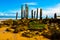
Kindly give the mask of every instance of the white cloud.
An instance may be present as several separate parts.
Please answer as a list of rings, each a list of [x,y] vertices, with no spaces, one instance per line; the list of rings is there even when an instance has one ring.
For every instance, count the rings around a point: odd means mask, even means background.
[[[48,8],[45,8],[45,10],[43,10],[43,15],[47,15],[53,17],[56,12],[58,17],[58,14],[60,17],[60,3],[56,5]]]
[[[28,3],[24,3],[22,4],[32,5],[36,5],[38,4],[34,2],[30,2]]]
[[[0,13],[0,16],[16,16],[16,14],[12,14],[4,13]]]
[[[51,17],[49,18],[54,17],[55,12],[57,15],[58,16],[60,16],[60,3],[56,5],[51,7],[46,8],[42,8],[43,13],[42,11],[44,19],[45,18],[47,14],[49,16],[47,17]],[[35,8],[32,10],[36,10],[37,8]],[[40,12],[40,10],[39,10],[39,14]],[[39,9],[41,8],[38,8],[38,9]]]
[[[7,11],[4,12],[0,12],[0,16],[16,16],[16,12],[18,12],[18,16],[20,16],[20,12],[22,11],[19,10],[8,10],[10,11],[5,12]]]

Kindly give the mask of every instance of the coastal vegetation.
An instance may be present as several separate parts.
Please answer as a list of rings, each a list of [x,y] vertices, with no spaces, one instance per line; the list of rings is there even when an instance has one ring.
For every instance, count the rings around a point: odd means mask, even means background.
[[[51,39],[51,40],[54,40],[54,39],[59,39],[59,37],[58,36],[60,35],[60,29],[58,23],[48,23],[48,22],[47,23],[43,23],[43,22],[41,23],[40,20],[36,20],[34,19],[34,20],[32,20],[30,19],[28,20],[28,19],[12,20],[13,19],[5,20],[5,21],[1,21],[1,23],[0,23],[0,28],[3,28],[3,27],[8,27],[5,29],[6,32],[10,32],[15,34],[21,33],[21,35],[22,37],[32,38],[36,36],[41,36],[41,35],[44,36],[45,38]],[[56,38],[57,36],[58,38]],[[44,20],[41,20],[44,21]],[[22,33],[21,33],[22,32]],[[55,34],[56,34],[56,35]]]

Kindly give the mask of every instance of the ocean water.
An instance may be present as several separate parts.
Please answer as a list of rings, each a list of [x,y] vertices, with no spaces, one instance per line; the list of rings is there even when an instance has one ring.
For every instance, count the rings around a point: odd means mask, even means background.
[[[0,19],[16,19],[16,16],[0,16]],[[21,19],[21,16],[18,16],[17,19]],[[31,16],[27,17],[30,18],[31,18]]]
[[[16,19],[16,16],[0,16],[0,20],[3,19]],[[20,17],[19,15],[17,19],[21,19],[21,15]],[[31,16],[28,16],[28,18],[31,18]],[[43,17],[42,17],[43,19],[45,18]],[[38,18],[39,20],[39,17]]]
[[[0,16],[0,19],[16,19],[16,16]],[[22,17],[18,16],[18,20],[19,19]]]

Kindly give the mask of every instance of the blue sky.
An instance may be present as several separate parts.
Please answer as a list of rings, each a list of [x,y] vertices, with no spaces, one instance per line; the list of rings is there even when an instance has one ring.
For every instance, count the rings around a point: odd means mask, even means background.
[[[34,5],[31,6],[30,4],[31,8],[32,6],[37,8],[38,7],[47,7],[55,5],[59,3],[60,3],[60,0],[0,0],[0,11],[3,11],[1,12],[11,10],[15,10],[19,9],[22,4],[25,3],[31,3],[32,2],[38,4],[33,6]]]
[[[31,10],[31,9],[42,8],[43,10],[43,16],[49,15],[47,16],[52,17],[53,17],[52,13],[53,14],[56,12],[59,16],[60,14],[59,15],[60,11],[59,13],[60,9],[60,0],[0,0],[0,16],[11,16],[16,15],[12,13],[14,13],[18,12],[20,16],[20,11],[22,3],[24,6],[24,4],[28,4],[29,8],[29,15]],[[9,15],[9,14],[10,14],[11,15]]]

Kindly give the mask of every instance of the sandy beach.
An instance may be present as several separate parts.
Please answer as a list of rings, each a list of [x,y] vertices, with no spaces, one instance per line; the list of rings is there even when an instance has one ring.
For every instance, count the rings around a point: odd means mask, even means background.
[[[7,27],[4,27],[0,28],[0,40],[50,40],[42,36],[35,36],[31,38],[23,37],[21,36],[22,32],[16,33],[17,34],[13,33],[4,31],[7,30],[5,29],[9,27]]]

